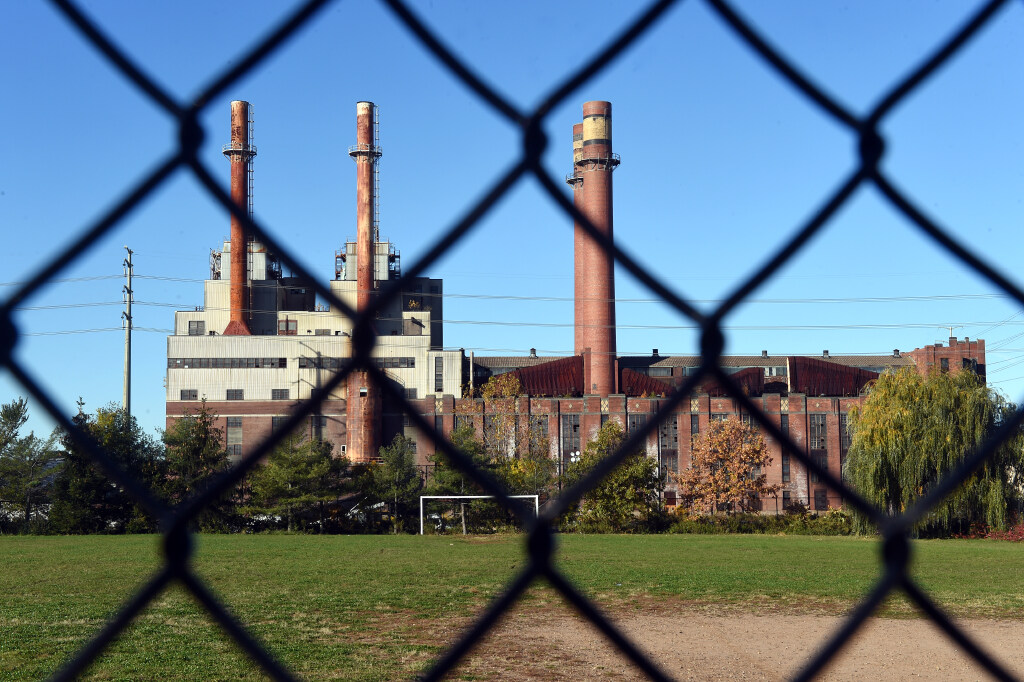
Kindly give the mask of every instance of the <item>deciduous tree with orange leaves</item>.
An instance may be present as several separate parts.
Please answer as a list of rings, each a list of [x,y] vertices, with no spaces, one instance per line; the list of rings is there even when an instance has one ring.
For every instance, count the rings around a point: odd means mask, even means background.
[[[762,437],[756,428],[731,420],[722,421],[716,420],[711,422],[707,431],[695,442],[692,454],[692,467],[676,476],[683,508],[702,514],[745,512],[759,510],[759,499],[776,494],[781,487],[777,484],[768,486],[764,468],[772,462]]]

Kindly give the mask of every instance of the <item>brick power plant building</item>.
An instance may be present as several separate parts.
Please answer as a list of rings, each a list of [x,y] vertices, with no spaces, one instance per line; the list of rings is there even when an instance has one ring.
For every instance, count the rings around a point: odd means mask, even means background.
[[[524,394],[514,400],[517,422],[535,428],[561,471],[609,419],[630,431],[648,422],[672,388],[700,367],[699,356],[616,356],[613,259],[577,225],[574,231],[574,355],[570,357],[484,357],[445,348],[443,334],[443,285],[440,279],[416,278],[405,281],[400,299],[377,317],[374,360],[428,421],[445,434],[467,419],[484,439],[495,407],[474,396],[489,377],[510,372],[518,377]],[[248,238],[240,222],[232,217],[230,240],[211,255],[211,275],[204,285],[204,307],[175,313],[174,334],[168,338],[167,423],[198,408],[201,399],[218,415],[232,456],[250,451],[351,356],[352,321],[339,311],[318,309],[310,282],[283,276],[279,263],[260,242]],[[837,477],[849,444],[847,413],[863,400],[866,387],[884,370],[906,367],[955,371],[967,367],[985,376],[985,341],[950,337],[949,342],[883,356],[769,356],[725,356],[720,364],[758,407]],[[348,150],[357,166],[357,237],[337,252],[332,292],[358,312],[366,310],[381,282],[401,277],[399,251],[378,236],[376,179],[379,150],[375,104],[360,101],[357,105],[357,142]],[[308,436],[333,442],[336,453],[359,463],[376,457],[379,447],[401,431],[415,442],[418,461],[425,465],[435,449],[431,438],[406,425],[399,406],[388,404],[365,371],[351,373],[309,420]],[[573,171],[568,177],[577,209],[610,240],[613,234],[612,177],[620,159],[612,150],[611,103],[597,100],[583,104],[583,122],[573,127]],[[715,419],[750,420],[713,380],[703,382],[648,439],[645,451],[670,473],[689,466],[692,441]],[[783,485],[778,499],[761,500],[764,511],[777,511],[794,501],[818,510],[841,505],[841,500],[766,435],[772,459],[767,481]],[[249,104],[238,100],[231,103],[231,141],[223,149],[231,164],[231,198],[251,212],[251,161],[254,156]],[[665,501],[672,504],[675,494],[669,489]]]

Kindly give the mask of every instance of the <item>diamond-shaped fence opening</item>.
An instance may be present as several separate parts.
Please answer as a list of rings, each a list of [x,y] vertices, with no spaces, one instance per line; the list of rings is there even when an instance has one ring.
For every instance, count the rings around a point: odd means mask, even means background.
[[[1004,2],[995,0],[984,5],[943,45],[924,58],[917,69],[890,88],[866,116],[856,116],[811,81],[722,0],[705,1],[742,40],[794,88],[859,142],[860,163],[833,194],[821,199],[813,216],[752,275],[739,283],[711,314],[703,314],[620,250],[566,199],[558,181],[540,165],[547,141],[542,128],[548,114],[658,23],[675,1],[654,2],[544,98],[534,111],[520,111],[451,51],[399,0],[384,0],[409,33],[472,92],[521,131],[523,152],[507,172],[398,279],[383,287],[373,306],[360,316],[320,284],[316,292],[355,321],[352,360],[301,405],[287,422],[235,467],[212,480],[202,492],[171,509],[127,473],[71,423],[25,367],[14,361],[12,350],[19,333],[11,315],[18,305],[68,266],[94,242],[106,234],[177,169],[188,169],[214,198],[297,274],[316,282],[282,244],[232,202],[197,155],[202,136],[198,120],[208,102],[261,64],[329,4],[326,0],[311,0],[281,22],[262,42],[213,79],[191,103],[177,101],[98,29],[95,23],[69,0],[53,0],[55,6],[114,67],[179,125],[179,148],[126,192],[114,208],[88,228],[5,302],[0,318],[3,364],[92,458],[94,462],[161,522],[166,556],[163,566],[57,674],[56,679],[76,678],[172,581],[181,584],[270,677],[291,680],[293,675],[262,647],[195,574],[188,561],[194,548],[187,522],[221,494],[240,482],[247,471],[317,407],[353,371],[368,371],[402,408],[414,426],[432,435],[437,447],[511,511],[521,513],[521,509],[498,484],[479,471],[394,388],[371,360],[375,341],[370,328],[374,313],[400,295],[403,281],[418,276],[469,233],[514,185],[532,175],[556,203],[643,285],[701,328],[702,367],[661,402],[659,412],[585,478],[564,492],[535,519],[523,515],[528,532],[526,565],[460,640],[453,644],[424,676],[432,680],[448,674],[536,579],[545,579],[649,677],[668,680],[668,676],[613,625],[553,563],[553,525],[562,512],[575,503],[650,435],[701,380],[711,377],[786,450],[881,529],[884,561],[875,586],[796,676],[804,680],[821,671],[888,595],[899,589],[995,678],[1011,677],[952,621],[907,572],[911,526],[976,470],[1024,418],[1019,411],[915,506],[894,517],[876,508],[814,461],[759,409],[718,364],[725,340],[720,322],[829,225],[830,220],[859,187],[872,184],[907,221],[973,271],[1024,306],[1024,292],[923,213],[879,168],[886,146],[879,129],[891,111],[994,18]]]

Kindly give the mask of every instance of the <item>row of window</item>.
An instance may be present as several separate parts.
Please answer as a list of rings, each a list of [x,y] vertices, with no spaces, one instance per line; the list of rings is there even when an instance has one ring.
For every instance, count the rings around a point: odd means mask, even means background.
[[[191,369],[262,368],[287,368],[287,358],[168,358],[168,369]],[[322,357],[299,357],[297,367],[302,368],[340,369],[346,360],[345,358]],[[415,368],[415,357],[383,357],[373,359],[378,369],[403,368]],[[438,363],[442,362],[442,358],[437,358]]]
[[[287,358],[168,358],[168,369],[188,369],[209,368],[213,369],[234,368],[287,368]]]
[[[320,356],[318,357],[302,357],[298,358],[298,368],[314,368],[334,370],[340,370],[348,358],[326,357]],[[406,368],[415,368],[415,357],[381,357],[373,359],[377,369]]]
[[[199,394],[198,389],[181,389],[180,394],[180,400],[185,401],[194,401],[199,399]],[[290,389],[284,389],[271,389],[271,400],[290,400]],[[244,389],[226,389],[226,400],[244,400]]]

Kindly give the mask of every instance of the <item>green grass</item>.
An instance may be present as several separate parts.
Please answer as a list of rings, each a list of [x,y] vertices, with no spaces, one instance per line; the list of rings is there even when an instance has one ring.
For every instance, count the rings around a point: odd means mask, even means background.
[[[261,641],[304,678],[383,680],[410,677],[438,655],[441,643],[497,593],[525,563],[521,537],[239,536],[201,536],[194,564],[198,572]],[[877,542],[858,538],[789,536],[569,536],[559,537],[558,562],[568,576],[606,608],[688,607],[842,613],[867,591],[881,572]],[[159,564],[159,541],[151,536],[100,537],[0,537],[0,679],[37,679],[47,676],[88,639]],[[163,593],[89,671],[87,679],[263,679],[259,672],[178,587]],[[1012,543],[949,540],[914,542],[913,574],[937,601],[959,616],[1024,618],[1024,596],[1020,568],[1024,559],[1024,546]],[[536,609],[558,600],[550,589],[540,584],[526,598]],[[914,612],[898,598],[885,607],[884,615],[907,616]]]

